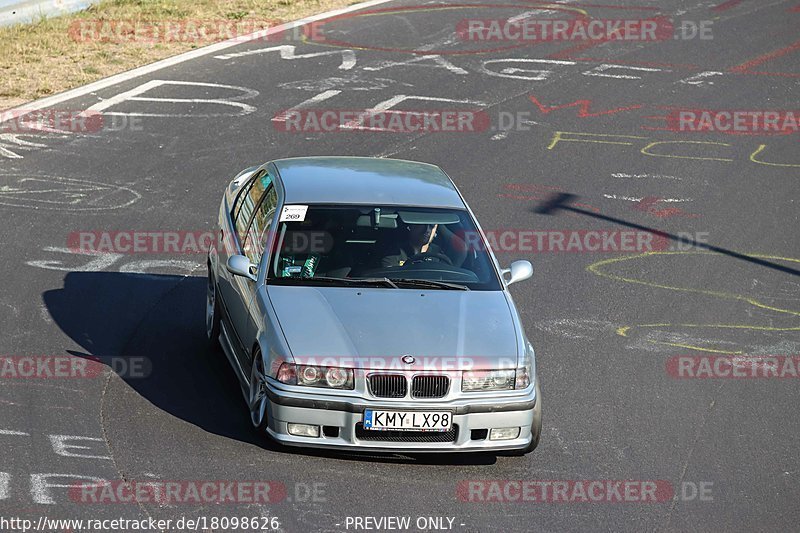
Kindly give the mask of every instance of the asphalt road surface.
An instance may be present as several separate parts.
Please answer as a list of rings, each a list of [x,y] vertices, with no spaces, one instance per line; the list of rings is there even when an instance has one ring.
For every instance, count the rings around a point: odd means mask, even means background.
[[[694,378],[675,370],[678,355],[705,358],[760,355],[800,356],[800,243],[797,238],[800,167],[796,121],[791,125],[800,92],[800,11],[795,0],[686,1],[542,4],[485,2],[474,4],[389,2],[328,21],[304,37],[290,32],[280,40],[247,42],[122,81],[52,106],[102,113],[103,127],[70,133],[0,134],[0,234],[3,277],[0,305],[1,355],[96,357],[94,378],[4,377],[0,386],[0,513],[4,517],[93,518],[278,517],[283,531],[355,531],[354,517],[411,517],[410,530],[434,529],[436,516],[455,531],[782,531],[795,529],[800,517],[798,382],[784,367],[782,377]],[[366,456],[277,449],[251,432],[246,408],[227,360],[208,350],[204,332],[205,258],[201,253],[80,254],[74,249],[81,232],[204,232],[212,229],[224,185],[241,169],[270,159],[329,154],[389,157],[434,162],[450,173],[485,229],[496,236],[500,262],[526,257],[536,265],[534,278],[511,289],[536,352],[544,400],[544,429],[540,448],[523,458],[496,455]],[[270,480],[286,488],[286,497],[267,503],[83,503],[65,486],[98,479],[127,481]],[[470,20],[581,19],[650,19],[659,15],[675,21],[666,38],[643,41],[487,40],[462,31]],[[670,489],[656,501],[474,501],[458,488],[471,480],[565,481],[586,486],[593,480],[657,480]],[[325,110],[355,111],[369,108],[406,118],[409,112],[476,111],[474,123],[446,131],[383,131],[357,124],[319,132],[312,119]],[[577,247],[568,251],[535,246],[534,230],[581,236],[588,231],[639,231],[644,227],[671,234],[656,253]],[[737,131],[679,120],[686,111],[719,119],[721,111],[779,112],[780,131],[739,124]],[[576,195],[563,208],[533,212],[556,193]],[[305,110],[299,123],[281,121],[294,108]],[[362,526],[388,531],[390,523],[361,522]],[[713,249],[688,246],[687,238],[709,243]]]

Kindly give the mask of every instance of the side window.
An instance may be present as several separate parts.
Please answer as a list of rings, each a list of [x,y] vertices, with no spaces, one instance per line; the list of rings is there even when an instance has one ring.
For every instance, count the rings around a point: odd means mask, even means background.
[[[277,206],[277,193],[274,187],[270,186],[264,199],[258,209],[244,241],[244,252],[253,264],[258,264],[264,252],[269,231]]]
[[[234,205],[233,212],[233,218],[238,238],[240,243],[244,243],[246,235],[247,228],[254,211],[258,205],[264,193],[269,187],[272,181],[270,175],[265,171],[261,171],[249,185],[249,189],[241,192]]]
[[[252,178],[244,185],[235,198],[232,206],[230,211],[232,220],[235,222],[240,211],[242,204],[243,199],[246,197],[256,180]]]

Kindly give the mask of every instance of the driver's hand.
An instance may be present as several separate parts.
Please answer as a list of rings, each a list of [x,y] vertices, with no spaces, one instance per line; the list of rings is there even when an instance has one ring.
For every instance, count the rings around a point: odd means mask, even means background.
[[[420,249],[420,253],[425,253],[428,251],[431,244],[435,238],[437,233],[438,225],[439,224],[435,224],[432,228],[430,234],[430,236],[428,240]]]

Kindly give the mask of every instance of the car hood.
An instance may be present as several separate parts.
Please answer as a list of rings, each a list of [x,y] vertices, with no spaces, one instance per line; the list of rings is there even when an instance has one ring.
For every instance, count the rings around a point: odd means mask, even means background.
[[[266,289],[296,363],[379,368],[394,367],[411,370],[419,367],[448,369],[465,368],[493,368],[515,366],[517,357],[517,335],[514,318],[503,291],[480,291],[392,289],[282,286],[272,285]],[[400,357],[411,354],[417,361],[412,366],[400,362]]]

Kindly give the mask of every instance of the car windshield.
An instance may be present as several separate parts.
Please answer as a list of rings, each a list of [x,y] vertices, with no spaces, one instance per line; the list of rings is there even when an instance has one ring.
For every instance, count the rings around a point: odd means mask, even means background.
[[[282,209],[275,245],[279,253],[273,255],[268,272],[268,283],[304,285],[368,285],[377,287],[476,290],[500,290],[500,284],[490,257],[467,210],[384,206],[286,206]]]

